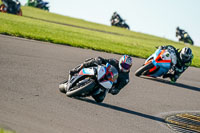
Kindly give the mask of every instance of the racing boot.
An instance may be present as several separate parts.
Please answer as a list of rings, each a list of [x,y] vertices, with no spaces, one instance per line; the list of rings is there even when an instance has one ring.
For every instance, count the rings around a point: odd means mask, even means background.
[[[96,93],[92,95],[92,96],[97,103],[99,103],[103,102],[104,99],[106,95],[107,91],[108,90],[103,89],[105,90],[99,89],[100,91],[97,92],[97,95]]]
[[[178,76],[176,75],[170,74],[167,74],[163,75],[163,78],[170,78],[171,82],[170,80],[171,83],[175,83],[178,78]]]

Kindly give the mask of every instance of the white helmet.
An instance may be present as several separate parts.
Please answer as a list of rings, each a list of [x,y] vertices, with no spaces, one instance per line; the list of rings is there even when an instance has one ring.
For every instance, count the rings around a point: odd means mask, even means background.
[[[120,58],[119,63],[119,67],[122,72],[129,72],[132,65],[132,58],[131,57],[127,55],[124,55]]]
[[[191,60],[192,56],[193,56],[192,51],[189,47],[185,47],[181,50],[180,54],[180,58],[183,62],[187,62]]]

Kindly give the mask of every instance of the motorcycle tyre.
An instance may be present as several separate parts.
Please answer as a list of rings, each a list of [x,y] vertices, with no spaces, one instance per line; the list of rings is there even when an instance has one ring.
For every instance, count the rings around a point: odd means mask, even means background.
[[[94,80],[91,79],[87,82],[89,83],[87,83],[82,86],[80,86],[80,87],[73,90],[73,88],[69,89],[66,93],[67,96],[70,97],[80,96],[83,92],[85,92],[92,91],[90,90],[94,88],[96,84]],[[75,87],[77,87],[76,85]]]
[[[141,67],[135,72],[135,76],[139,77],[140,76],[146,71],[154,67],[153,63],[152,62],[148,64]]]
[[[103,101],[105,97],[106,96],[101,94],[105,92],[103,92],[97,95],[92,96],[94,100],[98,103],[104,102]]]
[[[125,23],[124,28],[130,30],[130,27],[126,24]]]

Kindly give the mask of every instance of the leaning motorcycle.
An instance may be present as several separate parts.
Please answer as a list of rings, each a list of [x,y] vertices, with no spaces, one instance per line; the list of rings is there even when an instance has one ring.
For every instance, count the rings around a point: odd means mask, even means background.
[[[28,2],[24,5],[29,6],[30,6],[42,9],[48,11],[49,11],[49,5],[48,7],[49,2],[46,2],[42,0],[28,0]]]
[[[3,4],[0,5],[0,12],[8,13],[15,14],[21,16],[22,16],[21,4],[20,3],[18,0],[13,0],[12,3],[11,5],[10,3],[11,6],[8,5],[7,2],[6,2],[3,0],[2,0]]]
[[[104,91],[106,91],[106,93],[111,89],[113,85],[117,80],[118,76],[118,72],[116,68],[113,66],[107,63],[106,65],[98,65],[94,67],[84,68],[77,74],[71,77],[69,75],[69,79],[59,85],[59,90],[64,93],[66,93],[67,96],[72,97],[83,97],[92,96],[95,100],[97,102],[103,102],[99,99],[98,98],[98,94],[99,94]]]
[[[120,27],[130,30],[130,26],[129,28],[128,24],[126,24],[125,20],[123,20],[120,22],[118,18],[113,19],[111,21],[111,25],[114,26]]]
[[[139,76],[143,75],[145,76],[156,77],[154,78],[159,77],[167,73],[172,67],[172,66],[176,64],[177,60],[176,53],[175,55],[175,50],[171,48],[167,48],[169,49],[160,50],[162,49],[157,49],[150,57],[146,59],[145,63],[135,72],[135,75],[139,77]]]

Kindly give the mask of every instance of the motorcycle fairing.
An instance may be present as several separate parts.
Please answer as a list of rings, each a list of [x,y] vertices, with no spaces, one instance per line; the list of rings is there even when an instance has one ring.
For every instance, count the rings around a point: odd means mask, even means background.
[[[107,62],[106,67],[100,66],[99,65],[97,70],[98,72],[98,77],[97,78],[99,82],[100,80],[99,84],[104,87],[104,88],[109,89],[112,87],[113,84],[114,83],[109,80],[105,80],[101,81],[101,79],[105,77],[107,73],[109,68],[110,68],[110,63],[109,65]]]
[[[154,64],[154,67],[149,70],[149,73],[152,73],[147,76],[158,77],[168,72],[168,71],[171,67],[171,58],[168,51],[167,50],[163,50],[157,49],[154,54],[151,55],[145,62],[145,64],[147,64],[151,62]]]
[[[103,81],[98,83],[100,84],[100,85],[107,89],[111,89],[113,84],[113,82],[109,81]]]
[[[98,81],[105,76],[106,72],[106,67],[100,66],[98,66],[97,70],[98,74],[97,77]]]
[[[68,81],[67,90],[70,88],[71,88],[72,85],[76,82],[78,82],[76,81],[84,75],[75,75],[71,77],[70,81]]]
[[[92,68],[83,68],[79,73],[79,75],[94,75],[95,73],[94,69]]]
[[[112,81],[108,80],[106,80],[104,79],[106,75],[109,68],[110,68],[110,64],[106,64],[106,67],[102,66],[99,65],[97,68],[97,80],[98,80],[100,85],[107,89],[110,89],[112,87],[113,83]],[[88,75],[90,76],[95,75],[95,69],[91,67],[92,68],[84,68],[80,71],[78,75],[74,80],[73,82],[80,78],[81,76]],[[104,80],[101,80],[102,79]]]
[[[86,75],[93,76],[91,75],[95,75],[95,70],[92,68],[83,68],[79,73],[78,75],[74,75],[71,79],[68,85],[68,89],[81,78]]]

